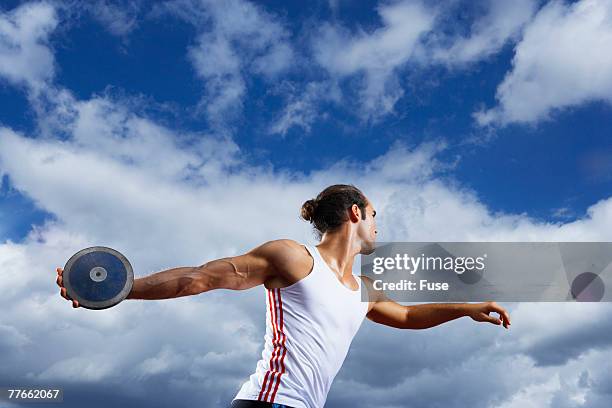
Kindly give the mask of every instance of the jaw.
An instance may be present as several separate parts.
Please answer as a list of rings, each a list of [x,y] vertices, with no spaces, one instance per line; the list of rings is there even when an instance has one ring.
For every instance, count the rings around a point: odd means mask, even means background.
[[[368,255],[373,253],[375,251],[376,247],[376,242],[374,241],[366,241],[364,240],[362,244],[360,254],[364,255]]]

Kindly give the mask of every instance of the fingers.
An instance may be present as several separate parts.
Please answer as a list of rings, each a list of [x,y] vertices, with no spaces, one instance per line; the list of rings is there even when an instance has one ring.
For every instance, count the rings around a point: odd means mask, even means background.
[[[483,302],[485,303],[473,304],[471,307],[475,313],[471,315],[473,319],[480,322],[488,322],[497,325],[503,325],[504,328],[508,329],[510,325],[510,320],[509,315],[506,310],[494,302]],[[499,314],[499,318],[490,315],[491,311]]]
[[[67,296],[66,289],[67,288],[62,287],[60,290],[60,292],[61,296],[67,300],[71,300],[72,302],[72,306],[73,308],[77,308],[80,307],[79,302],[76,300],[74,300]]]
[[[489,315],[485,313],[482,314],[483,321],[486,321],[496,325],[500,325],[502,322],[500,319]]]
[[[56,270],[58,276],[57,277],[56,282],[58,285],[58,286],[62,287],[63,277],[63,268],[59,267],[57,267]]]
[[[57,266],[56,271],[58,275],[56,280],[56,284],[60,287],[60,295],[67,300],[71,300],[72,302],[72,307],[75,308],[81,307],[80,306],[77,300],[74,300],[67,296],[67,291],[65,287],[63,285],[63,268]]]
[[[504,325],[504,326],[507,330],[508,328],[511,324],[509,315],[506,310],[494,302],[491,302],[489,306],[490,306],[490,310],[498,313],[503,321]]]
[[[499,313],[502,318],[504,323],[504,327],[507,329],[508,329],[511,323],[510,322],[509,316],[505,310]]]
[[[500,319],[493,318],[500,323],[494,323],[496,324],[503,324],[507,330],[510,326],[510,316],[503,307],[494,302],[488,302],[486,309],[487,316],[491,312],[495,312],[499,314]]]
[[[60,288],[60,294],[64,299],[73,301],[72,302],[72,307],[76,309],[76,308],[80,306],[78,301],[70,298],[66,292],[66,288],[62,285],[63,281],[61,273],[61,268],[57,268],[58,270],[58,274],[56,282],[57,284]]]
[[[64,296],[65,289],[63,286],[63,278],[62,273],[63,275],[63,270],[61,267],[57,267],[59,268],[56,268],[57,273],[56,284],[61,288],[60,293]]]

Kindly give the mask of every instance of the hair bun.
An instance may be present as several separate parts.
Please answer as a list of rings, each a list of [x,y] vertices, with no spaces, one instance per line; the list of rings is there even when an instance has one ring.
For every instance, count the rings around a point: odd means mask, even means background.
[[[301,211],[301,216],[304,220],[308,221],[312,221],[314,212],[316,208],[317,203],[314,199],[310,199],[305,202],[302,206]]]

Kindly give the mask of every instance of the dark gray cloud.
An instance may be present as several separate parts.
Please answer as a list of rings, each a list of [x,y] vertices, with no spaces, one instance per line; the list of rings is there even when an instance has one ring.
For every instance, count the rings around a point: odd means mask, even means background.
[[[471,356],[488,351],[499,333],[491,327],[485,327],[474,325],[472,320],[464,319],[426,330],[401,330],[375,324],[369,320],[365,322],[353,343],[343,371],[350,379],[383,388],[391,388],[402,382],[406,378],[414,377],[424,370],[443,370],[448,367],[458,364]]]
[[[526,354],[533,358],[537,365],[560,365],[564,364],[571,359],[578,358],[584,353],[588,352],[593,349],[604,349],[612,346],[612,316],[609,310],[607,314],[602,314],[600,318],[592,325],[579,330],[561,334],[557,336],[544,339],[536,343],[525,350]]]

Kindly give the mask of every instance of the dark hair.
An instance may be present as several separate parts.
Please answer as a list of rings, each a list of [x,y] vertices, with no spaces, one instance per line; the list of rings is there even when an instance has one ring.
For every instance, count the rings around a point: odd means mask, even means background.
[[[362,213],[362,219],[365,219],[365,208],[367,204],[367,200],[365,196],[359,189],[352,185],[337,184],[326,188],[314,199],[310,199],[303,204],[301,210],[301,217],[312,224],[318,233],[319,238],[326,232],[331,232],[338,229],[342,224],[348,220],[348,215],[347,211],[354,203],[359,207]]]

